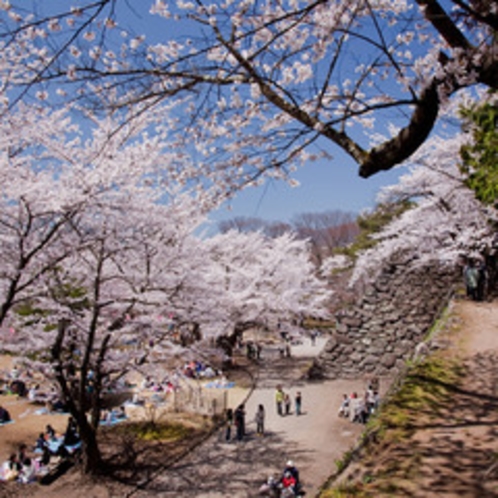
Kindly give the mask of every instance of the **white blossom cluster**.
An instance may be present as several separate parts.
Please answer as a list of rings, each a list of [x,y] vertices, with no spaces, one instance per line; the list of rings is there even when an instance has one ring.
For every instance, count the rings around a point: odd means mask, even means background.
[[[414,206],[389,224],[379,233],[375,235],[377,245],[361,254],[356,263],[352,279],[353,284],[358,280],[375,276],[386,261],[396,254],[407,254],[416,258],[417,264],[423,265],[427,263],[436,261],[451,265],[456,264],[462,257],[479,255],[492,249],[495,236],[492,221],[496,221],[497,217],[495,210],[480,203],[475,197],[474,192],[464,184],[464,176],[459,167],[461,162],[460,149],[471,140],[470,128],[466,128],[456,133],[442,130],[432,136],[410,161],[408,173],[401,176],[397,184],[384,188],[379,195],[380,203],[407,200],[414,202]],[[447,108],[446,118],[458,121],[457,114],[460,106],[473,102],[465,92]],[[481,102],[491,97],[482,93]]]

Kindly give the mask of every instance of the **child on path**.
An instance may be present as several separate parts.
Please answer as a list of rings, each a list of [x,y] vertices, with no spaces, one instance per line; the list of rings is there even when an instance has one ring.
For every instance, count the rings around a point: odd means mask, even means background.
[[[285,394],[284,396],[285,414],[286,415],[290,415],[291,401],[289,394]]]
[[[297,416],[301,415],[302,407],[302,396],[300,391],[299,390],[296,394],[295,399],[295,408],[296,416]]]
[[[263,436],[264,434],[264,430],[265,412],[263,404],[259,404],[255,417],[256,425],[256,433],[259,435]]]
[[[347,418],[349,418],[350,408],[350,399],[348,395],[347,394],[343,394],[343,400],[338,411],[338,415]]]

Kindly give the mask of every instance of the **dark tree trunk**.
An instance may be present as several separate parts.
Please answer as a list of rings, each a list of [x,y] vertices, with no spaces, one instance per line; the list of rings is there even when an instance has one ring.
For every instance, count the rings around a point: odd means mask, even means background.
[[[78,425],[82,442],[82,471],[86,474],[95,475],[102,472],[102,456],[97,441],[97,433],[85,418],[78,418]]]
[[[248,322],[240,322],[236,324],[232,333],[231,334],[218,337],[217,342],[217,346],[223,349],[226,354],[231,357],[233,355],[233,351],[238,341],[242,338],[245,331],[250,329],[261,325],[260,323],[253,321]]]

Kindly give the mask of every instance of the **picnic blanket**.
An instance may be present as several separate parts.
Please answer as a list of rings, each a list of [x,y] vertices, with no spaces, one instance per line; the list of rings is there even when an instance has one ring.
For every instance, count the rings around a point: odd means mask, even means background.
[[[232,388],[235,386],[235,382],[221,382],[214,381],[212,382],[206,383],[204,387],[209,388]]]

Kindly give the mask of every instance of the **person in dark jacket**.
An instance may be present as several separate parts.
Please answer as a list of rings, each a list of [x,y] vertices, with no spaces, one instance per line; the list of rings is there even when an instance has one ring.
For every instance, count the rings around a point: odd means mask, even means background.
[[[0,405],[0,422],[1,424],[6,423],[11,421],[11,417],[9,412],[4,407]]]
[[[245,408],[244,404],[242,404],[238,406],[238,407],[235,411],[234,418],[235,420],[237,440],[241,442],[245,434]]]

